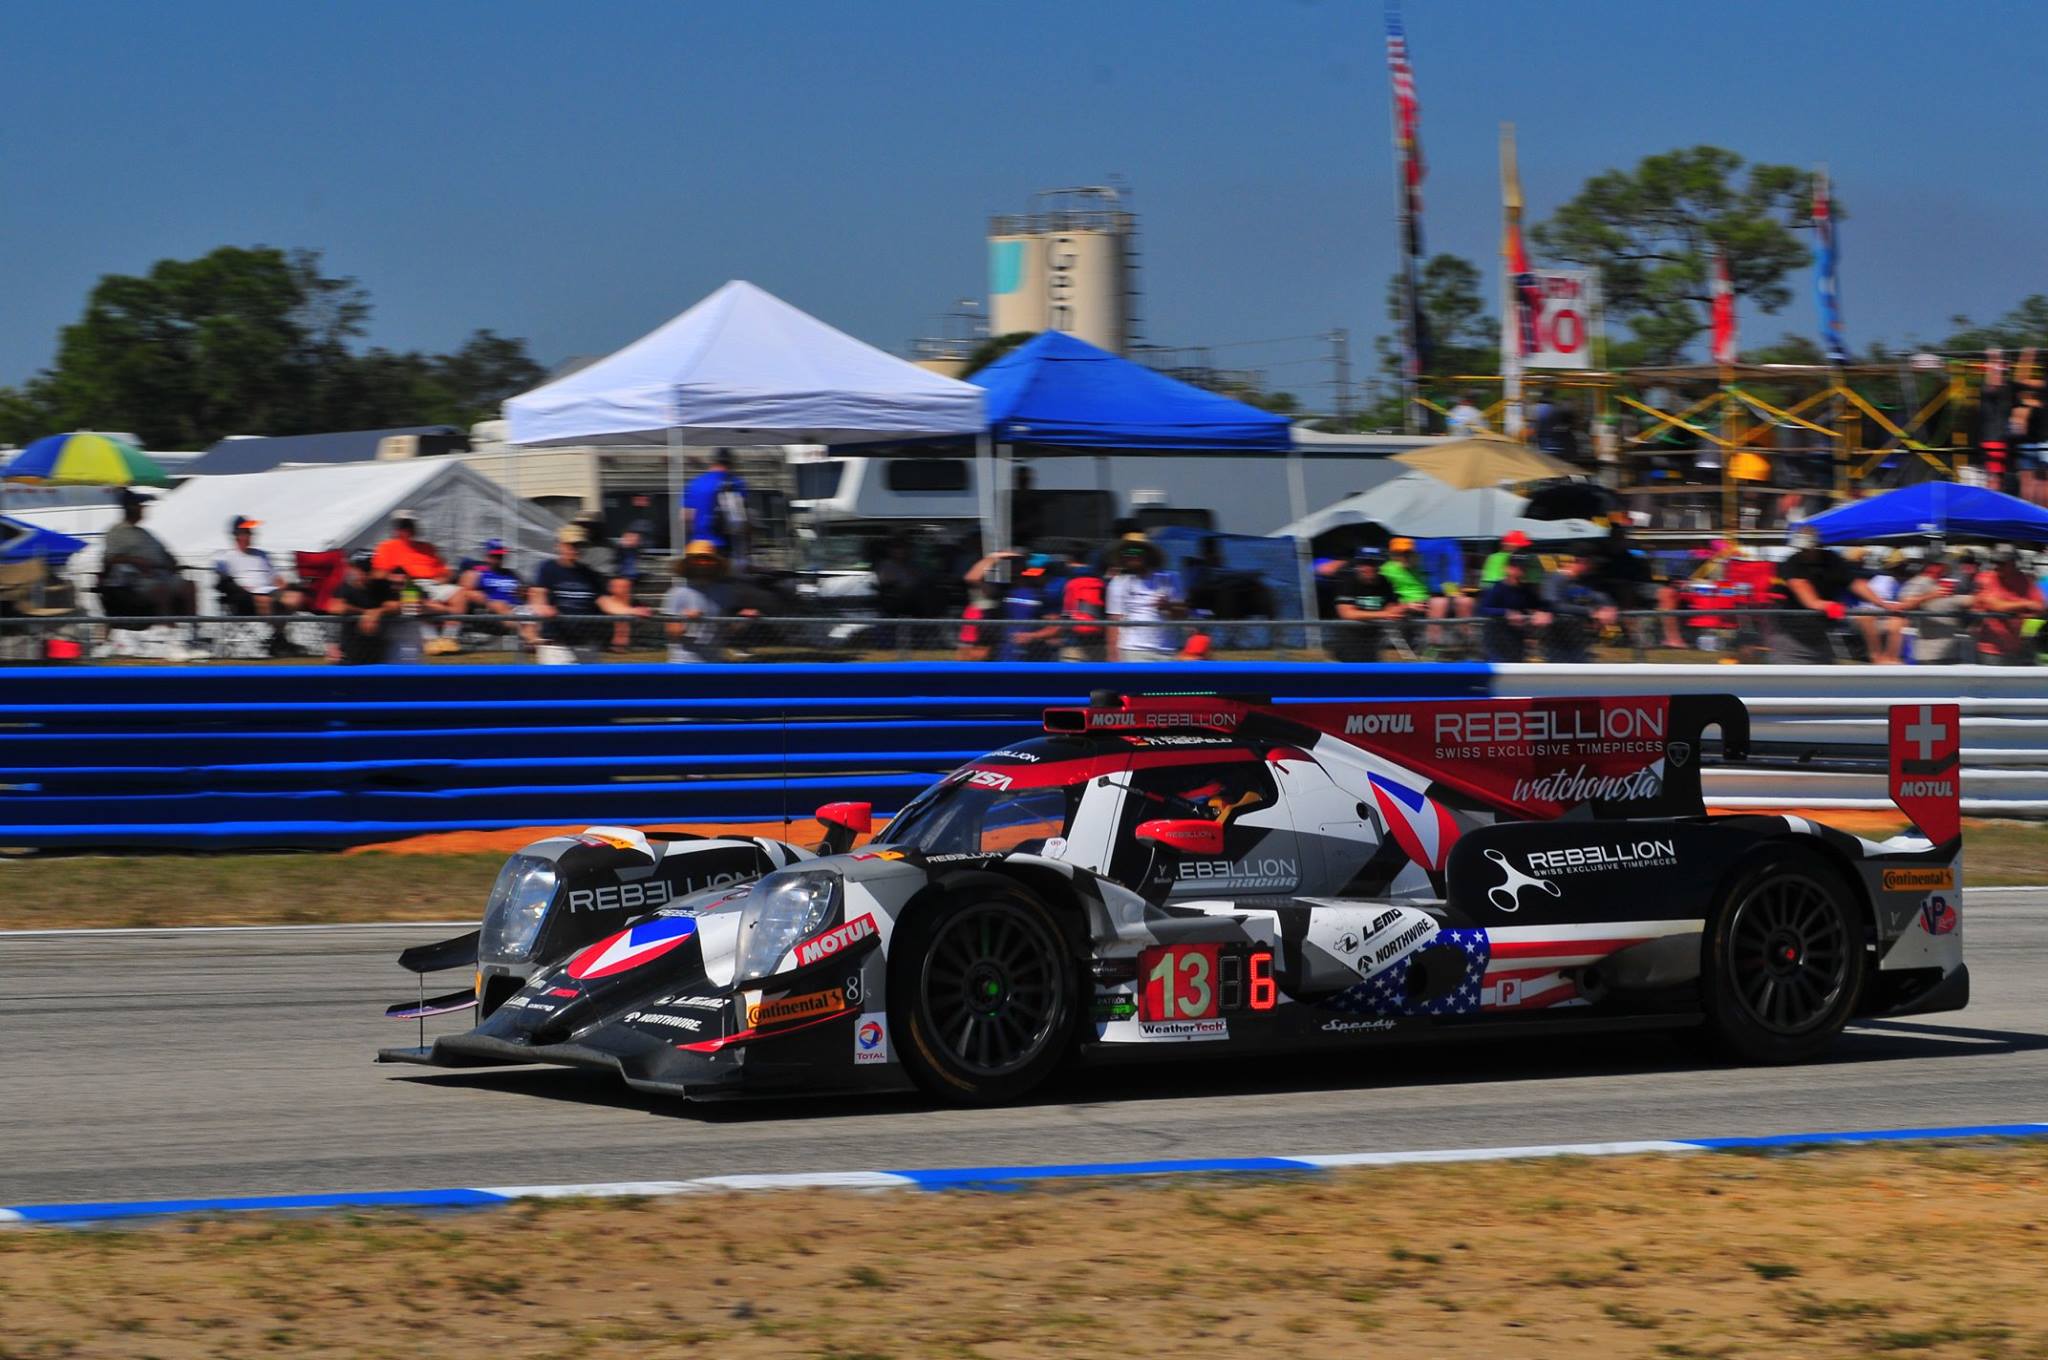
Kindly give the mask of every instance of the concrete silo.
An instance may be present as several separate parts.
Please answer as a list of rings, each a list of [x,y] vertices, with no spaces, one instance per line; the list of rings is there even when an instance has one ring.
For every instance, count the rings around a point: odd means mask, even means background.
[[[1039,191],[1030,213],[992,216],[989,227],[990,267],[989,321],[991,335],[1058,329],[1121,355],[1134,339],[1136,220],[1115,187],[1095,186]]]

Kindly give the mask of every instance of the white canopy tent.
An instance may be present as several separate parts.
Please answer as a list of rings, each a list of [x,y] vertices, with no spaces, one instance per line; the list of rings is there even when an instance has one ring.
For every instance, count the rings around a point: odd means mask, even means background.
[[[479,555],[485,538],[505,538],[516,569],[526,573],[551,553],[561,520],[539,506],[518,502],[514,528],[508,533],[505,504],[494,483],[453,456],[285,469],[253,474],[195,477],[155,500],[146,510],[143,523],[186,568],[201,571],[201,610],[212,605],[208,566],[230,543],[229,518],[242,515],[261,522],[254,541],[289,576],[296,551],[364,550],[389,536],[391,515],[401,507],[416,512],[422,537],[434,543],[451,563]],[[73,578],[85,582],[97,577],[104,523],[72,563]],[[103,518],[110,523],[119,513],[107,507]]]
[[[1457,491],[1426,472],[1406,472],[1368,490],[1311,513],[1275,531],[1275,536],[1290,536],[1307,541],[1339,528],[1375,524],[1391,535],[1419,538],[1481,539],[1497,538],[1512,530],[1521,530],[1535,543],[1601,538],[1606,532],[1586,519],[1536,520],[1522,516],[1527,499],[1496,487]]]

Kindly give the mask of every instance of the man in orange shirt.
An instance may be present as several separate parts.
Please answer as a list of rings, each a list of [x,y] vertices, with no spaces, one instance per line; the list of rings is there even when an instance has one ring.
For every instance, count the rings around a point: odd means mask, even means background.
[[[373,552],[371,569],[377,576],[399,571],[412,580],[422,594],[422,612],[439,615],[459,615],[484,607],[480,595],[458,585],[453,570],[434,545],[418,536],[417,516],[410,510],[401,509],[392,516],[392,535],[379,543]],[[431,636],[424,650],[431,655],[460,650],[455,637],[443,632],[443,625],[437,621],[427,625]]]

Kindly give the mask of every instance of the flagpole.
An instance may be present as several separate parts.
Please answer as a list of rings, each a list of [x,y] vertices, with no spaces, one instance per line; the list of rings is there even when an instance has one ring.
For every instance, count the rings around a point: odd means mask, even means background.
[[[1410,435],[1421,434],[1419,394],[1421,338],[1418,331],[1419,293],[1415,260],[1420,226],[1415,220],[1415,196],[1409,181],[1411,159],[1418,153],[1405,136],[1403,94],[1399,84],[1405,76],[1409,84],[1409,100],[1413,98],[1412,58],[1408,57],[1398,0],[1390,0],[1386,12],[1391,76],[1394,82],[1390,124],[1396,208],[1397,246],[1401,255],[1402,398],[1404,431]],[[1396,42],[1400,50],[1398,66],[1394,59]]]
[[[1513,438],[1521,438],[1523,393],[1521,339],[1518,298],[1514,277],[1513,242],[1518,238],[1522,208],[1513,124],[1502,123],[1500,137],[1504,224],[1501,248],[1501,357],[1503,380],[1503,431]]]

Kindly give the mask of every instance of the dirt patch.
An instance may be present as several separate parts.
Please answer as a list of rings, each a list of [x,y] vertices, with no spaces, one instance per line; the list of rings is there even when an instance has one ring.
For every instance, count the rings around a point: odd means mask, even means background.
[[[0,1352],[12,1356],[476,1356],[960,1357],[1369,1355],[1378,1360],[1567,1356],[2032,1357],[2048,1347],[2048,1149],[2037,1144],[1863,1149],[1766,1158],[1719,1155],[1410,1167],[1276,1180],[1138,1183],[1013,1194],[784,1193],[607,1203],[537,1203],[473,1214],[193,1222],[116,1232],[0,1231]]]

